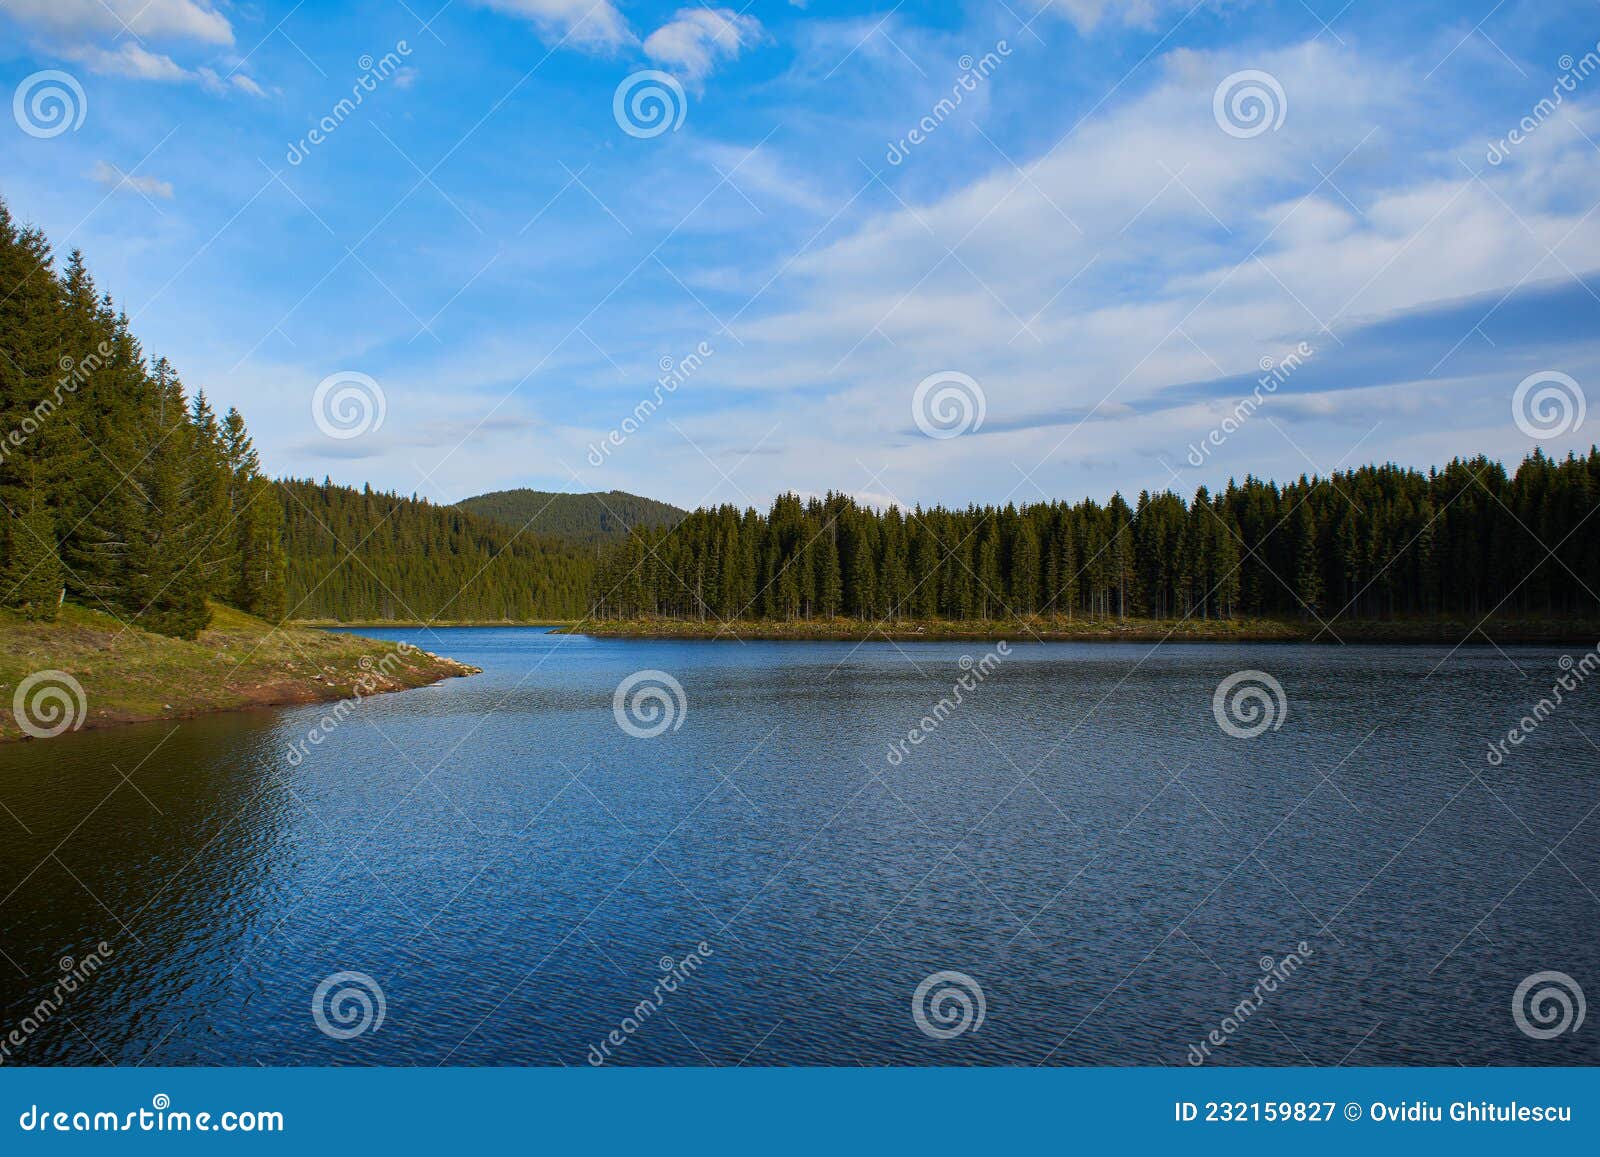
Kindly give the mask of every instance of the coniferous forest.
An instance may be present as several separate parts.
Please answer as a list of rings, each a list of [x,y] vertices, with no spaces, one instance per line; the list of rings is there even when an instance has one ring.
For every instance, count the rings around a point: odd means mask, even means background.
[[[983,621],[1018,617],[1364,620],[1436,616],[1567,617],[1600,615],[1600,534],[1588,521],[1600,499],[1600,450],[1556,461],[1536,451],[1512,472],[1481,456],[1426,473],[1389,464],[1278,484],[1251,478],[1185,500],[1171,492],[1019,506],[872,510],[843,495],[778,497],[767,513],[725,506],[689,513],[624,494],[560,505],[557,525],[520,530],[550,497],[512,491],[453,506],[311,480],[268,481],[238,411],[217,416],[201,392],[191,398],[165,358],[149,359],[110,297],[99,293],[77,250],[56,269],[49,243],[38,231],[17,225],[0,203],[0,606],[48,620],[64,598],[160,633],[190,638],[207,624],[209,599],[270,619],[517,621],[660,617],[697,620],[814,619]],[[632,501],[620,526],[612,506]]]
[[[452,506],[441,506],[413,498],[310,481],[290,480],[279,483],[285,517],[290,612],[293,617],[347,621],[522,621],[578,618],[585,611],[595,567],[595,547],[515,531]]]
[[[234,409],[219,418],[201,393],[189,399],[176,372],[164,358],[149,360],[109,296],[99,294],[78,250],[56,271],[49,242],[36,230],[18,226],[0,201],[0,511],[0,603],[35,619],[53,619],[63,597],[164,635],[192,637],[208,622],[210,598],[272,620],[286,611],[281,504],[270,481],[263,476],[244,421]]]
[[[1274,617],[1332,620],[1447,615],[1593,615],[1600,610],[1600,525],[1586,522],[1600,500],[1600,450],[1558,462],[1536,452],[1512,474],[1489,459],[1457,460],[1430,474],[1394,466],[1370,466],[1281,486],[1250,478],[1213,495],[1202,487],[1188,502],[1169,492],[1094,502],[874,511],[836,493],[817,500],[781,495],[765,515],[729,506],[695,512],[673,529],[643,531],[605,560],[596,578],[595,617],[660,616],[717,620],[851,617],[863,620],[985,620],[1027,615],[1220,619]]]

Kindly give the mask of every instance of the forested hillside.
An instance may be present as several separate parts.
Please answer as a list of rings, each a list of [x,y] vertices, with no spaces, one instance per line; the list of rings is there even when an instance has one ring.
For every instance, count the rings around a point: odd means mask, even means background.
[[[569,619],[583,614],[595,567],[594,549],[507,529],[451,506],[322,482],[291,480],[279,482],[286,525],[285,543],[289,559],[288,602],[291,618],[349,621],[472,621]]]
[[[243,418],[234,410],[219,418],[201,395],[188,399],[175,369],[163,357],[150,362],[111,298],[100,294],[76,249],[57,273],[49,243],[38,231],[18,226],[0,201],[0,604],[36,619],[52,620],[63,597],[153,631],[190,639],[208,623],[208,597],[274,621],[283,615],[285,567],[278,495],[261,473]]]
[[[1510,477],[1500,464],[1480,457],[1425,474],[1395,466],[1371,466],[1281,486],[1249,478],[1214,495],[1201,488],[1188,503],[1172,493],[1141,494],[1132,507],[1123,499],[983,508],[873,511],[837,494],[822,500],[780,496],[765,515],[728,506],[694,512],[672,532],[642,531],[609,558],[597,578],[592,611],[599,617],[827,618],[980,620],[1030,614],[1220,618],[1272,616],[1370,619],[1417,615],[1594,615],[1600,608],[1600,521],[1586,522],[1600,499],[1600,450],[1558,462],[1535,452]]]
[[[457,505],[471,513],[519,530],[587,543],[610,543],[624,540],[632,530],[671,527],[683,518],[686,512],[669,504],[619,491],[579,494],[516,489],[494,492],[463,500]]]

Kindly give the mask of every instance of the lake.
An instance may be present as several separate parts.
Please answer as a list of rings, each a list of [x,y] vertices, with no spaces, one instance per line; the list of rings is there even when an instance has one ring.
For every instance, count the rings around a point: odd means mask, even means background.
[[[1557,648],[1093,644],[765,643],[608,640],[521,628],[368,631],[482,666],[482,676],[368,700],[333,716],[329,705],[142,725],[0,748],[0,971],[5,977],[8,1064],[732,1065],[737,1064],[1592,1064],[1600,1062],[1600,1024],[1541,1038],[1560,1013],[1538,973],[1559,972],[1600,995],[1600,677],[1593,678],[1491,763],[1488,753],[1563,673]],[[1244,699],[1213,702],[1219,685],[1239,671]]]

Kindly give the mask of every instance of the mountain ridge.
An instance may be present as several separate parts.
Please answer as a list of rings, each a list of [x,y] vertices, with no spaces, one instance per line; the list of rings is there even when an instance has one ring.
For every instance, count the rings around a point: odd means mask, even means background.
[[[542,491],[529,488],[517,488],[480,494],[455,503],[455,507],[474,516],[516,530],[588,545],[619,542],[634,528],[652,529],[670,527],[688,516],[688,512],[664,502],[618,490],[579,493]]]

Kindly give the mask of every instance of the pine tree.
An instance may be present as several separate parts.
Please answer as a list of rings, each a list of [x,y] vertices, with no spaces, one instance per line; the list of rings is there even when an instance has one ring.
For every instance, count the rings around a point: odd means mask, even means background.
[[[40,490],[33,489],[22,492],[22,509],[9,511],[11,527],[9,547],[0,562],[0,604],[17,609],[27,618],[46,621],[55,620],[62,589],[63,571],[57,551],[53,517]]]
[[[1298,503],[1294,517],[1294,556],[1295,560],[1294,589],[1297,600],[1307,616],[1316,616],[1320,610],[1323,588],[1315,518],[1309,501],[1304,498]]]

